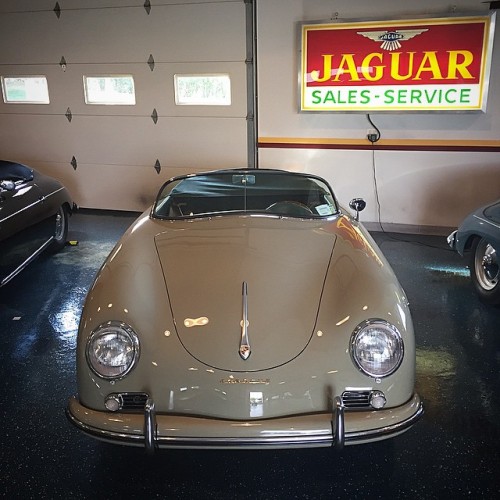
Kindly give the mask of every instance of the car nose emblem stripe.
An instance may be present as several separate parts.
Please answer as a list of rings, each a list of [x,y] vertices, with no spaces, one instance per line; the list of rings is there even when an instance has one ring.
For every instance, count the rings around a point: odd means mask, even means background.
[[[251,353],[251,348],[249,343],[248,332],[248,286],[246,282],[243,282],[242,287],[242,312],[243,316],[241,326],[241,339],[240,343],[239,352],[240,357],[244,360],[248,359]]]

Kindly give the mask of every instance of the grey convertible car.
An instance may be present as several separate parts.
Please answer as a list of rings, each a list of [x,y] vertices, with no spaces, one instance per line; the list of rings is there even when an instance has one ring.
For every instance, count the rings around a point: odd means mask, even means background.
[[[483,303],[494,305],[500,305],[500,273],[499,260],[497,251],[500,251],[500,199],[490,204],[479,208],[467,216],[457,229],[448,236],[448,242],[451,248],[455,250],[461,255],[468,253],[470,274],[473,285]]]
[[[4,286],[20,272],[43,251],[55,252],[59,250],[65,245],[68,229],[68,218],[74,207],[73,201],[65,188],[58,181],[22,164],[9,161],[0,161],[0,286]]]
[[[415,389],[415,353],[414,334],[408,301],[391,268],[362,224],[339,206],[329,185],[320,177],[275,170],[227,170],[175,178],[163,185],[153,206],[133,223],[104,263],[87,296],[79,328],[77,346],[78,395],[70,398],[67,414],[71,422],[84,432],[101,440],[145,447],[149,452],[159,448],[272,448],[352,445],[389,438],[408,430],[423,413],[423,405]],[[365,203],[357,198],[350,207],[359,212]]]

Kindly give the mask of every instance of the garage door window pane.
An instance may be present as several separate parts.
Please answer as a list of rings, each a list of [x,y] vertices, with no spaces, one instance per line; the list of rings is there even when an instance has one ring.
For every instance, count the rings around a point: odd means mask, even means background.
[[[175,93],[175,101],[177,105],[231,105],[231,88],[229,75],[225,74],[207,75],[209,74],[199,74],[195,75],[174,75]]]
[[[130,75],[113,75],[111,76],[84,76],[85,100],[86,104],[115,105],[135,105],[135,90],[133,77]]]
[[[5,103],[47,104],[49,104],[49,96],[46,76],[13,76],[9,77],[1,77],[3,98]]]

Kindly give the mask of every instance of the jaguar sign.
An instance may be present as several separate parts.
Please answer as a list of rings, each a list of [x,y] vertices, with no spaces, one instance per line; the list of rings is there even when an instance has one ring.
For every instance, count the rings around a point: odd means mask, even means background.
[[[405,111],[485,111],[493,43],[495,15],[485,16],[415,19],[411,20],[301,24],[301,40],[300,111]]]

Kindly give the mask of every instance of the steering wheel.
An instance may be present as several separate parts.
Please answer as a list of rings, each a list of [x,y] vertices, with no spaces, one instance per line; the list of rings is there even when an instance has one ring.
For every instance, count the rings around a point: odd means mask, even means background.
[[[284,200],[286,201],[280,201],[272,204],[266,208],[266,212],[269,212],[284,215],[307,216],[313,214],[312,210],[306,205],[300,202],[294,201]]]

